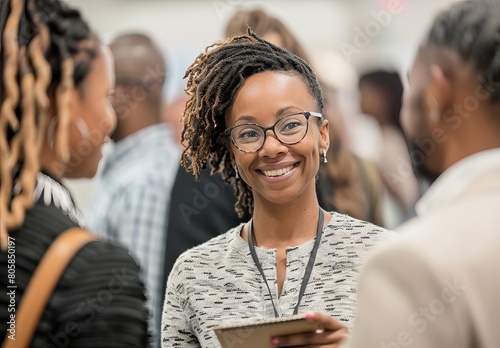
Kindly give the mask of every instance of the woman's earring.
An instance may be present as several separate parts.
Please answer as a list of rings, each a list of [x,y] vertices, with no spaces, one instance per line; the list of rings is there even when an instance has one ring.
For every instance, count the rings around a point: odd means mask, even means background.
[[[234,166],[235,174],[235,178],[238,179],[239,177],[239,175],[238,170],[236,165]]]
[[[47,138],[49,146],[49,147],[52,151],[54,148],[54,137],[55,129],[58,123],[58,118],[57,116],[53,116],[52,120],[49,123],[47,127]]]
[[[79,116],[78,117],[76,120],[76,126],[78,129],[82,137],[82,141],[84,142],[88,141],[89,135],[89,129],[85,121]]]
[[[437,97],[431,96],[429,97],[430,103],[430,117],[432,124],[436,124],[438,123],[440,118],[439,109],[439,104],[436,98]]]
[[[323,149],[323,163],[327,163],[328,162],[327,159],[327,150],[325,149]]]

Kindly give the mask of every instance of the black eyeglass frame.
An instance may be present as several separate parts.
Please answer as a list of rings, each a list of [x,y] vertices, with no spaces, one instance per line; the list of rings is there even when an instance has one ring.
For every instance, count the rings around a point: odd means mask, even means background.
[[[261,150],[265,143],[268,130],[272,130],[276,139],[282,144],[287,145],[294,145],[298,143],[304,139],[308,132],[309,120],[310,116],[321,118],[324,116],[321,113],[309,111],[302,111],[304,112],[299,112],[282,116],[271,126],[265,127],[255,123],[251,123],[239,124],[226,129],[224,132],[225,135],[230,137],[231,141],[237,149],[245,153],[250,153],[257,152]],[[276,133],[275,127],[279,122],[285,118],[297,115],[299,115],[302,114],[306,119],[306,130],[304,134],[300,140],[290,143],[282,141]],[[232,130],[237,127],[247,126],[249,125],[256,126],[262,129],[264,134],[264,137],[261,145],[258,149],[250,151],[246,151],[240,148],[236,143],[232,135]]]

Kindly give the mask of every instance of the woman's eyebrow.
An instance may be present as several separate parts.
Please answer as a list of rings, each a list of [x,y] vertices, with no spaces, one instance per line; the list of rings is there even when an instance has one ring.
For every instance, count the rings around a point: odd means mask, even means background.
[[[282,116],[285,112],[292,108],[295,108],[300,109],[295,106],[292,106],[290,105],[279,109],[275,114],[276,117]],[[256,118],[253,116],[247,115],[243,115],[239,117],[238,118],[235,122],[235,123],[239,121],[256,121]]]
[[[247,115],[243,115],[239,117],[235,122],[236,122],[243,120],[250,121],[254,121],[257,119],[253,116]]]
[[[276,113],[277,118],[278,117],[281,116],[287,111],[292,108],[295,108],[300,109],[295,106],[290,105],[279,109]]]

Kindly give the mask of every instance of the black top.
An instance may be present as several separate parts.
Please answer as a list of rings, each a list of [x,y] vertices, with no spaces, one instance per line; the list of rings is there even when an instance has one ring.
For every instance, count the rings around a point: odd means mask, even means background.
[[[31,347],[142,347],[149,346],[149,336],[147,330],[147,311],[144,305],[145,301],[144,286],[139,277],[140,268],[125,248],[103,241],[94,241],[83,247],[69,264],[49,301],[37,329]],[[15,244],[15,303],[18,307],[35,268],[54,239],[66,229],[78,226],[75,209],[69,193],[60,183],[46,175],[39,173],[35,195],[35,205],[27,213],[24,224],[19,230],[10,234]],[[9,280],[7,272],[8,253],[0,250],[0,283],[3,289],[0,295],[0,338],[3,342],[8,328],[7,324],[13,312],[8,311],[10,298],[6,289]],[[22,329],[16,326],[16,334],[20,334]]]
[[[177,258],[185,251],[225,232],[242,222],[247,222],[250,217],[249,213],[240,219],[235,212],[236,199],[232,185],[224,182],[220,174],[210,175],[210,167],[203,169],[198,182],[193,175],[180,166],[172,190],[168,216],[168,229],[167,234],[164,275],[168,276]]]

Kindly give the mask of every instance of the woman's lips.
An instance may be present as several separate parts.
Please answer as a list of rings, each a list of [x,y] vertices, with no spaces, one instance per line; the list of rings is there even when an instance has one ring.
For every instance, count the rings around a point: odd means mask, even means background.
[[[268,177],[275,177],[282,176],[288,173],[298,166],[299,163],[296,163],[296,164],[281,168],[277,169],[269,170],[259,170],[261,173]]]

